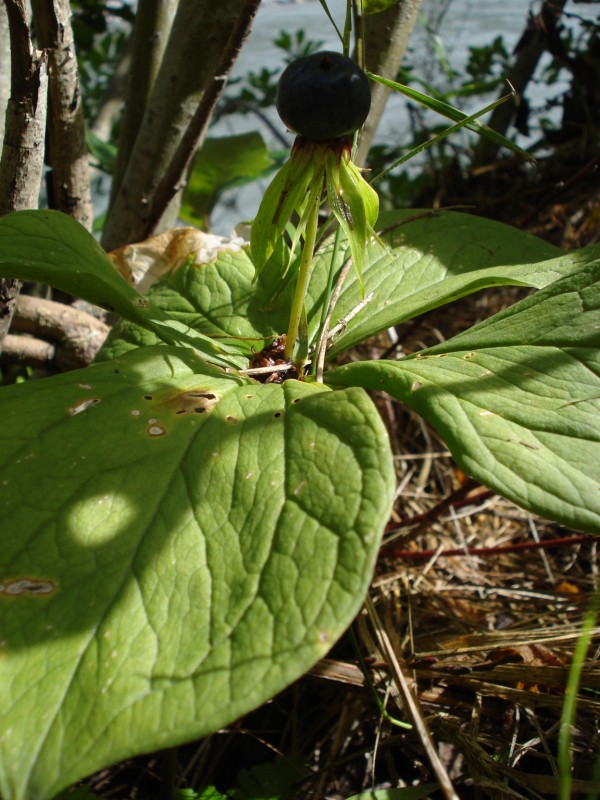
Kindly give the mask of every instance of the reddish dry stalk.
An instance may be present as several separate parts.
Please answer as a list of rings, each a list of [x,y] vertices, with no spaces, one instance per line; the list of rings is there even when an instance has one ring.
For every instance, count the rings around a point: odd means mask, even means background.
[[[589,536],[581,534],[568,537],[563,537],[537,542],[524,542],[505,545],[486,547],[461,548],[447,549],[439,552],[435,549],[415,551],[391,547],[385,551],[386,557],[390,557],[414,560],[429,559],[435,555],[439,557],[485,555],[494,555],[528,550],[547,549],[561,546],[581,543],[588,540]]]

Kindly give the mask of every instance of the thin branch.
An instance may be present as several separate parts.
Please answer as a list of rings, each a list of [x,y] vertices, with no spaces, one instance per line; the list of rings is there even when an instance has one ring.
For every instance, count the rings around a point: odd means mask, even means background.
[[[45,120],[46,121],[47,64],[46,54],[33,50],[22,0],[4,0],[9,20],[11,55],[11,93],[6,110],[4,143],[0,163],[0,215],[18,209],[37,208],[43,167]]]
[[[7,105],[10,94],[10,47],[8,19],[6,8],[4,3],[0,2],[0,143],[3,139],[4,133],[4,119]]]
[[[90,127],[92,132],[100,139],[105,142],[110,142],[114,127],[121,114],[126,94],[129,76],[131,72],[131,57],[130,48],[125,44],[117,65],[111,76],[101,101],[97,114]]]
[[[33,50],[23,0],[4,0],[9,24],[11,55],[11,94],[6,107],[4,142],[0,162],[0,216],[17,209],[37,208],[43,167],[47,90],[47,60],[45,54]],[[0,279],[0,351],[11,321],[15,301],[21,286],[20,280]]]
[[[538,15],[530,14],[526,29],[515,48],[515,61],[506,78],[513,87],[516,93],[513,99],[497,107],[487,123],[493,130],[504,135],[508,129],[522,99],[522,95],[533,76],[538,63],[547,47],[550,34],[555,30],[567,0],[545,0]],[[476,148],[473,163],[475,167],[495,160],[499,147],[495,143],[481,137]]]
[[[4,339],[0,362],[5,365],[11,364],[36,369],[50,370],[53,366],[57,350],[56,346],[49,342],[32,337],[7,334]]]
[[[414,726],[429,760],[431,766],[446,800],[459,800],[446,770],[440,759],[418,701],[414,695],[406,678],[401,660],[394,648],[371,599],[367,597],[365,601],[365,606],[373,628],[378,647],[381,652],[412,719]]]
[[[3,355],[5,361],[13,363],[24,363],[30,366],[41,366],[41,358],[46,364],[51,363],[61,371],[87,366],[94,358],[107,336],[109,328],[104,322],[83,311],[67,305],[31,296],[21,295],[17,300],[11,331],[29,335],[14,335],[6,338],[6,349]],[[45,350],[40,343],[40,339],[46,346]]]
[[[317,345],[316,358],[316,378],[317,382],[323,382],[323,377],[325,356],[329,334],[329,327],[335,306],[339,298],[344,282],[353,263],[352,258],[349,258],[341,271],[331,296],[326,316],[323,325],[319,341]]]
[[[88,229],[92,228],[93,216],[89,175],[89,162],[85,134],[85,126],[73,32],[71,25],[71,12],[69,0],[31,0],[38,44],[49,52],[49,93],[48,146],[47,161],[51,168],[52,189],[51,206],[72,216]]]

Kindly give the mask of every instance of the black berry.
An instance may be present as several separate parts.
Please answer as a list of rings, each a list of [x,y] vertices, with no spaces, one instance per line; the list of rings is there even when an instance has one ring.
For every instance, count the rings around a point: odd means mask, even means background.
[[[336,52],[324,51],[300,58],[291,63],[283,72],[278,83],[276,102],[278,113],[287,128],[308,140],[323,141],[347,136],[355,132],[364,122],[369,112],[371,99],[368,79],[362,69],[350,59]]]

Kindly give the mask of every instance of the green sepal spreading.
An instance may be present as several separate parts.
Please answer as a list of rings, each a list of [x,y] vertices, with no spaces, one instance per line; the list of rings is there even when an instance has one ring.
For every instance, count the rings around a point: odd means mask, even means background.
[[[292,236],[288,269],[301,238],[305,235],[308,222],[315,203],[319,201],[325,185],[329,207],[348,238],[355,269],[362,290],[361,277],[368,243],[376,237],[375,226],[379,210],[379,200],[376,192],[365,180],[360,169],[351,161],[350,141],[343,139],[314,143],[297,136],[290,158],[282,167],[266,190],[251,231],[251,255],[257,274],[271,257],[295,212],[300,216]]]
[[[315,185],[321,191],[323,170],[319,147],[313,147],[313,143],[309,143],[297,137],[290,157],[277,173],[265,192],[252,226],[250,241],[250,253],[258,275],[273,253],[278,242],[284,234],[287,226],[295,212],[300,214],[301,219],[296,231],[295,241],[298,241],[306,224],[302,211],[312,204],[306,200],[316,192]],[[293,257],[293,247],[290,253],[290,262]]]
[[[359,168],[351,161],[349,152],[344,150],[340,156],[331,149],[327,154],[326,167],[326,180],[328,201],[335,216],[348,239],[358,280],[363,295],[362,274],[367,244],[376,236],[374,228],[378,217],[379,201],[377,193],[364,179]]]

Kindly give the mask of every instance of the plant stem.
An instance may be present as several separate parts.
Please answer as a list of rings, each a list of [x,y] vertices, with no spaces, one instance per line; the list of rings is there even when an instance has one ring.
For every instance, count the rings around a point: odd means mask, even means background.
[[[284,354],[286,359],[294,359],[294,366],[300,371],[304,365],[302,358],[294,358],[301,320],[304,313],[304,303],[312,264],[318,226],[319,197],[314,202],[306,225],[302,255],[298,273],[298,277],[293,300]]]
[[[318,355],[324,346],[322,343],[324,338],[326,345],[327,333],[325,327],[331,317],[331,299],[333,288],[333,279],[341,237],[341,228],[338,224],[336,231],[333,249],[328,276],[328,280],[326,288],[319,327],[319,334],[317,338],[317,345],[316,352]],[[313,360],[312,369],[313,376],[316,374],[318,357]]]
[[[574,724],[582,669],[584,665],[587,651],[589,647],[600,608],[600,590],[596,589],[591,604],[583,620],[581,631],[573,655],[572,663],[566,688],[560,723],[558,746],[558,761],[560,781],[559,792],[559,800],[567,800],[571,798],[573,762],[572,737],[572,728]]]

